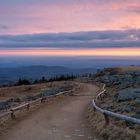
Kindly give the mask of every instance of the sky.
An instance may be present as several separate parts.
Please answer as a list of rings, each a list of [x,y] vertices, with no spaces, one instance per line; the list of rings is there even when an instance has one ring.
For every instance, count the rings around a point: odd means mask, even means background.
[[[0,0],[0,16],[1,20],[0,27],[0,34],[29,34],[33,33],[64,32],[73,32],[86,31],[103,30],[107,30],[129,29],[133,28],[138,30],[140,26],[140,0],[126,0],[125,1],[119,0]]]
[[[24,55],[33,56],[98,56],[102,56],[135,57],[133,56],[140,57],[140,0],[84,0],[0,0],[0,56],[26,56]]]

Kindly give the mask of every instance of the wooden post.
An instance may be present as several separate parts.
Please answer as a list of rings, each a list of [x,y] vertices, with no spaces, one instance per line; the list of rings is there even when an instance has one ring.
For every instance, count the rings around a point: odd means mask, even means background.
[[[93,109],[94,113],[96,110],[96,108],[94,106]]]
[[[42,104],[44,99],[42,98],[41,98],[41,102]]]
[[[14,112],[14,110],[11,110],[11,118],[14,119],[16,118]]]
[[[28,104],[27,107],[28,111],[30,108],[30,104]]]
[[[103,113],[105,120],[106,125],[110,124],[109,123],[109,116],[104,113]]]
[[[107,92],[105,90],[104,95],[105,96],[107,96]]]
[[[102,95],[100,95],[100,99],[102,102]]]
[[[42,99],[42,103],[44,103],[46,99],[46,97],[43,97]]]
[[[47,97],[43,97],[41,100],[41,103],[45,102],[46,98]]]

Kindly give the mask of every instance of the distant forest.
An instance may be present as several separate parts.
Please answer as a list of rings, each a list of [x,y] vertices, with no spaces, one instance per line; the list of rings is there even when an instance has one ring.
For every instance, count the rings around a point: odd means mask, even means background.
[[[14,85],[16,86],[23,85],[29,85],[33,84],[44,83],[56,81],[57,81],[72,80],[76,78],[77,78],[77,76],[71,75],[63,75],[59,76],[58,78],[58,76],[48,79],[44,76],[40,79],[38,80],[34,80],[33,82],[29,80],[25,79],[23,79],[19,78],[18,82]]]
[[[0,87],[8,87],[15,86],[26,85],[30,85],[42,83],[46,83],[56,81],[62,81],[73,80],[79,77],[85,77],[93,75],[91,73],[89,74],[83,74],[82,76],[76,75],[66,75],[56,76],[52,78],[48,79],[44,76],[39,79],[34,80],[30,80],[25,78],[19,78],[17,82],[14,84],[1,85]]]

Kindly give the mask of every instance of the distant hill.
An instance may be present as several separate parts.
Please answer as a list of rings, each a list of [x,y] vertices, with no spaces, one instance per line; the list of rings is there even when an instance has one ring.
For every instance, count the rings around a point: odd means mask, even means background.
[[[0,68],[0,85],[6,84],[10,84],[15,82],[20,78],[24,78],[32,80],[39,79],[44,76],[49,79],[50,78],[57,76],[64,75],[68,75],[66,74],[73,75],[71,74],[76,75],[80,75],[88,73],[95,73],[96,71],[96,69],[90,68],[79,69],[75,69],[59,66],[45,66],[39,65],[37,66],[27,66],[23,67],[9,68]]]

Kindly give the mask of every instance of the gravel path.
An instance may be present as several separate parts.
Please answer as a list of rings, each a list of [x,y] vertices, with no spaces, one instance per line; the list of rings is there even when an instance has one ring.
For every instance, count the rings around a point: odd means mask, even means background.
[[[44,104],[44,107],[30,114],[16,123],[6,131],[0,136],[0,140],[98,140],[95,136],[95,135],[91,129],[87,124],[85,117],[85,111],[87,107],[87,106],[93,97],[89,95],[95,95],[96,92],[97,94],[98,88],[98,87],[86,84],[81,84],[82,89],[78,96],[72,96],[64,97],[63,99],[59,99],[50,104]],[[88,95],[89,96],[82,96],[84,95]]]

